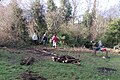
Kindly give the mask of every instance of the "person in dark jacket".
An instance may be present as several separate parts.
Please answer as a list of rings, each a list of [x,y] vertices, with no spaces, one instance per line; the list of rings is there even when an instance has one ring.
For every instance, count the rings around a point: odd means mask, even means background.
[[[43,43],[43,46],[46,50],[47,38],[46,34],[44,34],[42,39]]]

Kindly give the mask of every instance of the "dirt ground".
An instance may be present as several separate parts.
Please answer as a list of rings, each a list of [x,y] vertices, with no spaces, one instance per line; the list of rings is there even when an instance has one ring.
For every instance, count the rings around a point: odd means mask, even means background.
[[[47,79],[34,72],[30,71],[27,71],[21,74],[21,79],[24,80],[47,80]]]
[[[93,53],[93,51],[85,48],[66,48],[62,49],[64,48],[59,48],[59,47],[55,49],[55,48],[50,47],[46,49],[43,49],[43,47],[41,47],[35,46],[37,47],[29,48],[22,48],[20,49],[16,48],[12,48],[2,47],[2,49],[4,49],[10,52],[19,54],[22,53],[26,54],[28,58],[29,57],[34,57],[34,58],[39,60],[40,59],[51,59],[51,55],[52,57],[55,53],[56,55],[58,51],[61,51],[62,53],[62,51],[67,53],[71,52],[78,53],[88,52],[86,53]]]
[[[118,70],[110,68],[104,67],[99,67],[98,69],[99,75],[110,75]]]
[[[78,54],[83,53],[89,53],[93,54],[94,52],[94,51],[89,49],[80,47],[81,48],[63,48],[57,47],[56,49],[52,47],[47,47],[47,49],[45,49],[41,46],[35,46],[26,48],[21,48],[17,49],[19,48],[14,48],[0,47],[1,48],[9,51],[10,52],[19,54],[22,53],[26,54],[26,57],[33,57],[37,60],[43,59],[47,59],[52,60],[51,58],[55,53],[56,55],[58,51],[59,52],[72,53],[70,52],[77,54],[75,53],[80,53]],[[108,52],[113,54],[115,53],[112,52]]]

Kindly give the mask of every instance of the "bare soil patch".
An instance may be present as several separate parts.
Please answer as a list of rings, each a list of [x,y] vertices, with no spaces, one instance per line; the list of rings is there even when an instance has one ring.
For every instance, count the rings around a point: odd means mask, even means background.
[[[32,65],[35,60],[35,58],[31,57],[27,57],[29,58],[25,58],[21,60],[20,64],[23,65]]]
[[[117,71],[118,70],[110,68],[104,67],[100,67],[98,68],[97,68],[99,73],[102,75],[110,75]]]
[[[48,80],[42,76],[41,76],[38,74],[34,72],[30,71],[27,71],[25,72],[20,75],[22,80]]]

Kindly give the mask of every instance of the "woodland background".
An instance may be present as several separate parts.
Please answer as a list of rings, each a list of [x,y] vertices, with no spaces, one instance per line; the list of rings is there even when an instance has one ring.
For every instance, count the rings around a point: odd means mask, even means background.
[[[0,4],[0,45],[3,46],[18,46],[31,45],[31,36],[33,35],[34,31],[37,31],[38,36],[40,37],[42,36],[44,32],[46,32],[48,36],[48,43],[51,43],[51,38],[54,33],[56,33],[59,38],[59,45],[63,46],[63,45],[75,47],[80,47],[84,46],[88,47],[91,40],[96,42],[101,39],[105,47],[112,47],[120,43],[120,3],[117,4],[111,7],[108,10],[100,11],[98,5],[99,4],[97,0],[95,0],[91,5],[91,0],[86,0],[87,5],[87,9],[86,9],[84,14],[76,16],[77,12],[81,13],[80,12],[80,9],[78,12],[77,8],[79,4],[80,6],[82,3],[77,4],[77,0],[72,0],[71,2],[68,0],[60,0],[60,7],[57,7],[53,0],[48,0],[46,4],[39,0],[31,1],[31,4],[28,5],[22,5],[23,7],[26,6],[28,7],[28,9],[24,8],[23,10],[20,6],[21,1],[14,0],[10,0],[12,1],[10,3],[6,5]]]

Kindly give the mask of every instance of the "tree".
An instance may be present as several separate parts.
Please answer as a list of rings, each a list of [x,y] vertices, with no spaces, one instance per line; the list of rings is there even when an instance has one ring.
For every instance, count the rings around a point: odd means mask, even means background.
[[[61,7],[64,8],[66,7],[68,0],[63,0],[59,1],[61,2]]]
[[[9,43],[10,42],[12,42],[13,38],[12,39],[13,35],[11,33],[11,29],[10,31],[11,27],[11,24],[13,20],[12,19],[14,18],[11,17],[13,12],[11,11],[11,7],[6,7],[1,4],[0,5],[0,46],[3,45],[5,45]]]
[[[22,16],[22,12],[23,12],[21,8],[19,8],[19,7],[16,0],[12,0],[14,1],[10,4],[14,7],[12,7],[13,9],[13,16],[14,14],[13,18],[14,22],[12,24],[11,29],[15,37],[17,37],[27,42],[29,36],[28,35],[28,30],[26,26],[26,19]]]
[[[56,10],[58,11],[53,11],[51,12],[49,11],[46,16],[46,19],[48,31],[49,32],[53,34],[57,32],[59,32],[60,26],[61,25],[63,24],[63,19],[61,15],[62,11],[61,13],[61,10]]]
[[[77,0],[72,0],[73,9],[72,18],[72,23],[74,26],[74,24],[76,17],[78,4]]]
[[[87,28],[88,26],[89,33],[89,37],[88,35],[89,40],[93,40],[93,42],[96,38],[96,29],[95,31],[96,27],[96,0],[94,0],[92,11],[93,12],[90,12],[90,8],[88,7],[88,8],[83,16],[83,23]],[[89,0],[88,2],[90,2]],[[87,5],[89,6],[89,4]]]
[[[103,38],[104,41],[106,46],[110,47],[114,47],[113,46],[118,44],[119,42],[120,44],[120,19],[115,19],[117,20],[112,21],[109,23],[109,27],[106,33]]]
[[[61,10],[63,10],[63,13],[61,14],[63,17],[64,22],[65,20],[66,26],[68,23],[69,20],[70,22],[72,11],[72,7],[69,1],[70,0],[61,0]]]
[[[89,27],[90,34],[89,35],[90,40],[94,41],[96,38],[96,33],[95,35],[96,31],[95,29],[96,25],[96,22],[95,24],[96,18],[96,0],[94,0],[92,12],[91,17],[92,15],[91,20],[91,24],[90,22],[91,25]]]
[[[58,8],[55,6],[53,1],[49,2],[51,1],[48,0],[48,11],[46,15],[46,19],[48,31],[53,34],[54,33],[61,31],[60,30],[60,26],[63,25],[64,21],[65,23],[65,18],[66,14],[64,8]],[[54,9],[53,10],[53,8],[54,8]]]
[[[48,8],[47,6],[48,10],[49,11],[55,11],[57,7],[56,8],[55,4],[53,0],[48,0],[47,3]]]
[[[69,1],[67,5],[66,4],[67,9],[66,12],[66,16],[65,20],[68,21],[70,21],[72,13],[72,7]]]
[[[92,17],[91,13],[87,10],[86,12],[85,10],[85,14],[83,16],[83,20],[82,23],[86,26],[84,27],[88,27],[89,28],[92,24],[91,25]]]
[[[41,32],[45,32],[47,28],[47,25],[45,21],[45,17],[44,12],[45,12],[44,7],[45,6],[40,3],[40,0],[37,0],[33,3],[32,8],[32,13],[34,20],[35,24],[34,22],[35,26],[34,27],[37,31]]]

